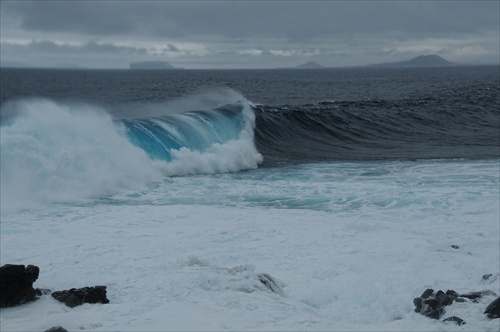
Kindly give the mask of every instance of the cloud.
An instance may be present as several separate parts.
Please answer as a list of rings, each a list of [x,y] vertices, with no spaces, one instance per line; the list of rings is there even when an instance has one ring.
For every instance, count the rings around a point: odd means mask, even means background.
[[[419,53],[441,53],[451,55],[455,61],[477,56],[476,63],[498,62],[499,16],[499,1],[82,1],[45,1],[2,1],[0,26],[2,59],[13,61],[32,52],[29,58],[36,62],[36,53],[56,57],[72,56],[71,61],[88,61],[97,64],[97,55],[103,56],[115,66],[128,67],[128,61],[166,60],[177,59],[177,66],[209,67],[222,65],[227,68],[236,66],[268,68],[295,65],[302,62],[313,60],[328,66],[352,65],[404,60]],[[115,55],[115,63],[109,59]]]
[[[118,6],[109,1],[19,1],[15,2],[7,2],[2,5],[6,10],[14,12],[21,17],[21,27],[26,30],[31,31],[35,30],[52,32],[57,31],[76,32],[94,35],[123,34],[133,31],[135,27],[132,8]]]
[[[109,35],[147,34],[159,37],[191,37],[212,35],[227,38],[262,37],[277,36],[296,41],[342,34],[356,34],[389,32],[414,35],[449,33],[455,34],[476,32],[483,28],[495,30],[498,26],[498,3],[493,1],[407,1],[393,2],[365,1],[361,2],[331,1],[177,1],[169,2],[151,1],[21,1],[2,4],[3,10],[16,13],[20,16],[22,28],[31,31],[61,32],[77,32],[94,36]]]
[[[7,43],[2,43],[2,47],[7,49],[4,50],[7,54],[16,52],[25,53],[39,52],[44,53],[51,53],[63,55],[66,54],[100,54],[105,53],[117,55],[147,55],[148,51],[144,48],[139,48],[124,46],[119,46],[108,43],[98,43],[91,41],[80,45],[60,44],[47,40],[43,40],[37,41],[35,40],[25,44]]]
[[[77,44],[57,43],[53,41],[45,40],[34,40],[27,43],[16,43],[2,42],[1,51],[1,62],[2,66],[18,66],[23,67],[30,66],[49,67],[53,66],[60,67],[64,64],[70,63],[72,67],[107,68],[125,68],[132,60],[142,59],[151,55],[149,50],[145,48],[139,48],[126,46],[116,45],[109,43],[99,43],[91,41],[81,44]],[[119,57],[123,61],[117,62],[116,57]]]
[[[164,50],[168,52],[172,52],[177,53],[175,52],[180,52],[180,49],[174,45],[170,44],[167,44],[167,48],[165,49]]]

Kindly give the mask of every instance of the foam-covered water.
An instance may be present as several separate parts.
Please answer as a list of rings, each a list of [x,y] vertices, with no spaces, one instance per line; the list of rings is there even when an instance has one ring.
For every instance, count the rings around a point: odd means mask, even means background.
[[[46,295],[32,304],[1,311],[2,330],[42,330],[60,324],[68,328],[100,331],[137,329],[154,330],[257,330],[398,330],[455,331],[457,326],[430,319],[415,313],[412,300],[428,288],[465,292],[487,289],[500,293],[500,278],[498,250],[500,181],[498,160],[432,160],[428,161],[389,161],[365,163],[316,163],[277,168],[261,168],[235,173],[166,177],[153,188],[141,190],[126,190],[105,198],[52,205],[43,209],[2,214],[2,262],[38,265],[42,270],[35,286],[55,290],[101,284],[107,284],[110,303],[105,305],[86,305],[69,310]],[[482,311],[495,297],[489,296],[476,302],[457,303],[447,308],[446,317],[456,315],[468,322],[461,329],[467,331],[497,331],[496,321],[485,318]],[[257,278],[260,273],[268,274],[279,281],[280,293],[272,293]],[[486,283],[481,277],[492,273],[492,279]],[[190,314],[189,320],[184,317],[186,309]]]

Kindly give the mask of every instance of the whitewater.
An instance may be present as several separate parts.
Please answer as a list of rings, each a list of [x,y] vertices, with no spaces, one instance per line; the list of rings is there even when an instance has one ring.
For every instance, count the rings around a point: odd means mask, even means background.
[[[214,98],[214,93],[190,94],[160,102],[141,103],[142,114],[130,111],[139,105],[127,103],[129,109],[118,112],[111,106],[90,100],[79,101],[42,97],[10,99],[2,104],[1,141],[1,231],[0,254],[1,264],[32,264],[40,267],[40,275],[33,287],[58,290],[106,284],[109,304],[86,304],[70,309],[46,294],[33,303],[0,310],[0,331],[43,331],[58,324],[69,330],[110,331],[249,330],[298,331],[499,331],[500,320],[487,318],[482,311],[496,296],[449,305],[443,318],[457,316],[468,322],[464,325],[430,319],[415,312],[413,300],[428,288],[465,292],[487,290],[500,294],[500,159],[495,154],[498,148],[498,110],[475,111],[466,122],[459,115],[447,125],[418,127],[411,135],[425,134],[429,142],[423,150],[412,147],[413,158],[394,158],[409,152],[405,145],[392,155],[403,136],[388,137],[390,130],[375,132],[383,125],[372,126],[368,133],[380,140],[367,140],[357,128],[369,118],[347,110],[348,118],[338,118],[343,104],[333,103],[301,106],[305,116],[293,121],[289,106],[262,106],[233,90],[225,90]],[[354,151],[367,151],[364,158],[331,158],[331,147],[316,123],[324,126],[331,111],[350,131],[335,128],[336,139],[345,139],[343,157]],[[263,272],[273,277],[278,285],[274,293],[258,279]],[[430,147],[434,148],[432,158],[421,158]],[[430,118],[430,113],[420,113],[417,120]],[[288,125],[277,130],[279,122]]]

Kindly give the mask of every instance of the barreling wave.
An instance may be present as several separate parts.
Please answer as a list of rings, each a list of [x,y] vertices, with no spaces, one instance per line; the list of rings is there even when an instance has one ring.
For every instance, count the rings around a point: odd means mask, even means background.
[[[164,166],[164,170],[169,175],[179,175],[205,173],[232,172],[255,167],[262,161],[262,157],[255,148],[254,141],[255,116],[249,102],[239,102],[218,107],[212,110],[192,111],[143,119],[124,119],[119,121],[125,126],[126,135],[130,142],[144,150],[152,160],[162,160],[167,162]]]
[[[269,106],[259,105],[255,107],[256,119],[256,146],[264,156],[264,166],[271,166],[279,164],[324,161],[347,161],[437,159],[462,158],[500,158],[500,103],[498,91],[492,91],[486,96],[459,96],[454,99],[445,100],[430,97],[416,100],[379,100],[332,102],[328,101],[299,106]]]
[[[257,167],[262,159],[254,144],[255,116],[249,103],[244,101],[210,110],[196,111],[138,119],[115,119],[103,110],[91,105],[62,104],[43,99],[32,99],[14,102],[6,106],[10,115],[1,125],[1,181],[2,211],[9,209],[17,210],[45,203],[62,202],[108,196],[125,189],[136,190],[147,189],[166,176],[206,173],[231,172]]]

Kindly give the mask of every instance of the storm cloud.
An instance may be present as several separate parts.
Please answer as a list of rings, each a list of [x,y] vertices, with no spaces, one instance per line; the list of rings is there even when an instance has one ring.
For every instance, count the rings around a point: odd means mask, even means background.
[[[2,62],[13,60],[26,62],[30,65],[36,65],[36,52],[42,52],[47,62],[51,53],[55,62],[75,50],[81,50],[81,57],[71,59],[84,65],[98,68],[109,66],[109,62],[100,62],[98,54],[115,55],[114,66],[126,68],[131,61],[144,60],[163,60],[189,68],[209,68],[222,65],[228,68],[267,68],[296,65],[302,62],[313,60],[329,66],[361,65],[370,63],[402,60],[422,54],[437,53],[451,61],[473,63],[498,63],[499,35],[499,3],[495,1],[243,1],[182,1],[176,2],[135,1],[1,1]],[[19,60],[19,54],[30,54],[24,50],[32,51],[30,56]]]

